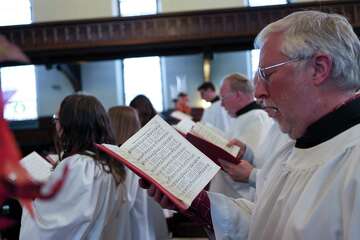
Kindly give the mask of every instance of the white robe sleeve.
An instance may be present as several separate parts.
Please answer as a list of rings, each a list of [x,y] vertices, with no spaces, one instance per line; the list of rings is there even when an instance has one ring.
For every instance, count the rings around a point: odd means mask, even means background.
[[[69,173],[63,187],[57,195],[52,199],[48,201],[34,200],[33,207],[35,212],[36,218],[32,219],[24,209],[21,224],[20,239],[49,239],[54,240],[61,239],[84,239],[88,236],[94,237],[101,236],[102,231],[108,220],[111,211],[108,205],[110,205],[109,198],[116,198],[114,191],[115,187],[113,186],[114,182],[111,175],[106,173],[99,168],[91,158],[87,157],[80,157],[76,155],[77,157],[70,157],[64,160],[55,170],[45,188],[52,185],[54,181],[61,176],[66,162],[69,167]]]
[[[254,205],[255,204],[245,199],[236,199],[229,198],[222,194],[214,193],[209,192],[208,195],[210,200],[212,221],[214,228],[215,236],[217,240],[230,239],[244,240],[248,238],[249,225]]]
[[[360,158],[357,153],[355,156],[356,161],[353,161],[353,165],[348,169],[352,172],[347,175],[347,179],[345,181],[345,187],[342,196],[343,199],[342,204],[343,211],[342,218],[343,240],[358,240],[360,235],[360,174],[359,176],[360,170],[360,166],[359,162]]]
[[[140,178],[132,172],[126,167],[127,173],[125,184],[127,189],[127,195],[129,203],[129,218],[132,235],[132,239],[151,240],[156,239],[155,234],[155,226],[156,222],[150,222],[148,196],[146,190],[140,188],[138,182]],[[159,222],[163,219],[158,219]]]

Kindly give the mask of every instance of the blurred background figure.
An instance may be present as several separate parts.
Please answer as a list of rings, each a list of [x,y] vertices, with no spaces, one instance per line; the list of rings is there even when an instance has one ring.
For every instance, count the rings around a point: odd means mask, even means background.
[[[127,177],[125,183],[127,189],[129,204],[129,221],[132,235],[126,239],[147,240],[168,239],[168,234],[165,220],[162,209],[153,200],[149,198],[145,190],[139,187],[138,183],[139,177],[126,168]],[[143,95],[139,95],[131,102],[136,105],[142,110],[144,119],[139,118],[138,112],[133,107],[120,106],[116,106],[109,109],[109,114],[116,139],[116,144],[120,146],[122,144],[141,128],[141,121],[144,125],[152,118],[152,114],[157,115],[149,99]]]
[[[129,105],[137,110],[138,114],[140,119],[141,127],[145,125],[149,120],[157,114],[157,113],[150,100],[144,95],[137,95],[130,103]]]
[[[186,114],[191,115],[191,107],[189,105],[189,98],[187,94],[183,92],[180,92],[178,95],[177,100],[175,104],[175,110],[178,111],[182,112]]]
[[[209,124],[225,132],[229,129],[230,121],[230,117],[227,113],[226,111],[221,105],[220,97],[216,94],[216,92],[214,84],[210,82],[205,82],[199,86],[197,90],[198,90],[202,99],[212,104],[211,105],[211,106],[205,109],[202,116],[201,121],[205,123]]]

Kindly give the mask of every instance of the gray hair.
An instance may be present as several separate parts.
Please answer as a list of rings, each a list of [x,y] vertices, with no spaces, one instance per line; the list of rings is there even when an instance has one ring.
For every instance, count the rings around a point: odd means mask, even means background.
[[[358,37],[354,32],[351,25],[345,17],[337,14],[332,14],[315,11],[299,11],[291,14],[277,21],[270,24],[259,33],[255,40],[255,47],[260,49],[271,33],[282,33],[284,38],[281,48],[281,52],[290,58],[294,58],[305,59],[309,58],[318,52],[327,54],[332,58],[333,66],[330,78],[339,88],[346,90],[357,90],[360,86],[360,68],[360,43]]]
[[[228,81],[231,91],[235,92],[236,91],[240,91],[246,94],[253,95],[254,91],[254,88],[252,83],[245,75],[238,73],[232,73],[234,74],[227,75],[224,79],[224,81]]]

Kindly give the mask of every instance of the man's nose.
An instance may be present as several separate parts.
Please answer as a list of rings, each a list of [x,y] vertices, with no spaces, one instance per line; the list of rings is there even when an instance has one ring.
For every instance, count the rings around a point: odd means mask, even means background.
[[[255,82],[255,97],[258,99],[264,99],[268,97],[268,93],[267,88],[263,82],[264,81],[262,81],[258,79]]]

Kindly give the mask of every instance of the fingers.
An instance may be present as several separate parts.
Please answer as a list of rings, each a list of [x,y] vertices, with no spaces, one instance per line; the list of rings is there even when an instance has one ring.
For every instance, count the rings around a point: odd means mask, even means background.
[[[160,190],[155,187],[155,185],[151,184],[150,188],[146,191],[148,191],[148,195],[154,198],[155,201],[159,203],[162,208],[171,209],[171,210],[175,210],[177,209],[176,207],[167,196],[163,194]]]
[[[227,147],[238,146],[239,142],[239,140],[237,139],[232,139],[227,143],[226,147],[227,145]]]
[[[224,171],[228,172],[236,166],[236,164],[234,164],[225,160],[219,159],[218,160],[221,166],[224,170]]]
[[[244,155],[246,150],[246,145],[243,145],[240,149],[236,157],[236,161],[239,162],[240,162]]]
[[[140,187],[145,189],[149,189],[151,185],[148,181],[142,178],[140,178],[138,182]]]
[[[149,196],[156,198],[155,197],[156,189],[154,185],[151,184],[147,191]]]
[[[239,140],[235,138],[233,139],[231,139],[227,144],[228,147],[237,146],[241,148],[245,145],[244,143]]]

